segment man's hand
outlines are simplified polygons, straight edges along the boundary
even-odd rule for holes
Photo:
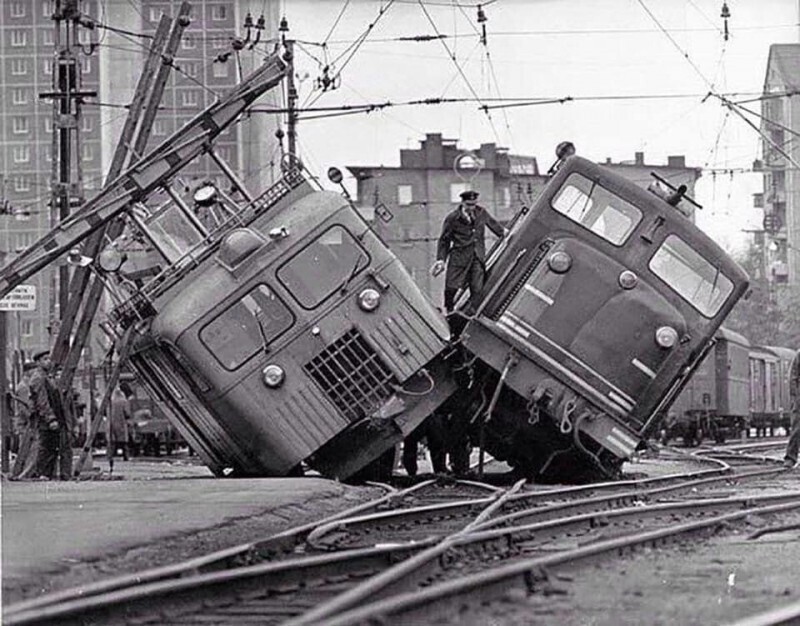
[[[433,277],[440,275],[444,270],[445,266],[445,262],[441,260],[437,260],[432,267],[430,271]]]

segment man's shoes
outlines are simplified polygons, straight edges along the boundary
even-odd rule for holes
[[[797,467],[798,465],[798,461],[789,458],[785,458],[783,462],[783,467],[786,469],[793,469]]]

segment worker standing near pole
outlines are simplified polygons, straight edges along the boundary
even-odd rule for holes
[[[61,433],[66,427],[60,395],[52,377],[52,364],[49,351],[42,351],[35,354],[33,359],[36,364],[36,369],[31,380],[31,406],[39,427],[39,447],[35,471],[40,479],[54,479],[58,477],[58,461]]]
[[[32,409],[30,384],[32,375],[36,367],[35,363],[28,362],[23,364],[23,375],[12,398],[15,411],[15,418],[20,428],[20,442],[17,456],[11,474],[12,479],[22,480],[36,477],[37,461],[39,443],[38,422],[35,413]]]

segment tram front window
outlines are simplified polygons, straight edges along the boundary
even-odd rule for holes
[[[571,173],[553,200],[552,205],[556,211],[618,247],[624,243],[642,219],[642,213],[638,208],[615,195],[593,181],[577,173]]]
[[[651,270],[685,300],[706,317],[712,317],[717,314],[733,290],[733,284],[720,270],[718,266],[711,263],[680,238],[674,234],[667,237],[653,256],[649,264]]]
[[[200,332],[200,339],[209,351],[227,370],[235,370],[258,352],[269,350],[271,342],[290,328],[294,322],[294,316],[290,310],[267,285],[260,284],[202,328]]]
[[[310,309],[317,307],[336,292],[343,289],[361,272],[370,265],[370,257],[351,233],[341,226],[335,225],[324,232],[283,265],[277,272],[277,277],[303,308]]]

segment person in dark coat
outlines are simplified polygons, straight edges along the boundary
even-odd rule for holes
[[[470,294],[469,304],[472,314],[477,310],[485,281],[485,264],[486,260],[485,231],[487,227],[498,237],[504,237],[508,232],[486,209],[477,203],[479,193],[470,189],[461,193],[461,204],[445,217],[437,248],[437,259],[430,272],[437,277],[446,268],[444,295],[444,305],[452,335],[457,338],[463,328],[465,321],[451,316],[458,291],[469,288]],[[458,412],[441,418],[441,440],[445,441],[453,472],[457,475],[464,475],[469,471],[470,446],[468,434],[469,424],[466,415]]]
[[[430,272],[437,277],[446,268],[444,295],[444,307],[448,314],[452,312],[456,295],[460,289],[470,288],[470,304],[473,311],[477,309],[485,278],[485,230],[487,226],[498,237],[504,237],[507,231],[488,212],[485,208],[477,204],[478,191],[466,191],[461,194],[462,201],[457,208],[445,217],[437,248],[437,259]]]
[[[57,469],[59,454],[60,439],[62,432],[67,426],[59,392],[52,378],[52,364],[48,350],[34,354],[33,359],[37,367],[31,379],[30,387],[31,409],[35,414],[39,429],[39,448],[37,456],[37,472],[40,478],[54,479],[58,477]]]
[[[37,461],[39,442],[38,424],[36,414],[32,411],[30,381],[37,364],[31,362],[23,364],[23,375],[12,398],[15,403],[15,415],[21,430],[20,444],[17,456],[10,476],[15,479],[36,478]]]

